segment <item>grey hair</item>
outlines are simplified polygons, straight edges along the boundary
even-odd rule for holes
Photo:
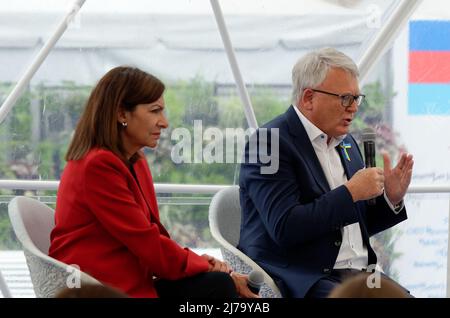
[[[300,58],[293,68],[292,73],[293,90],[292,95],[292,101],[295,105],[298,104],[300,98],[303,92],[306,88],[315,88],[321,84],[325,79],[330,68],[339,68],[347,71],[356,78],[358,78],[359,74],[358,68],[352,59],[343,53],[333,48],[323,48],[312,52],[311,52]]]

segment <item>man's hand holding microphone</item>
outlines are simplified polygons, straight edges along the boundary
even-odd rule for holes
[[[363,132],[362,137],[364,152],[364,156],[366,169],[362,169],[355,173],[349,181],[345,184],[352,196],[354,202],[362,200],[368,200],[368,205],[375,205],[375,198],[379,196],[385,192],[388,199],[394,205],[400,204],[409,186],[411,180],[413,164],[413,159],[412,155],[404,153],[402,154],[398,163],[394,169],[391,169],[391,161],[388,153],[383,153],[384,169],[376,168],[375,151],[376,135],[374,130],[370,128],[366,128]]]
[[[391,167],[391,161],[388,153],[383,153],[384,165],[384,169],[378,168],[377,167],[362,169],[355,173],[349,181],[345,184],[352,196],[354,202],[362,200],[367,200],[375,198],[381,195],[385,191],[387,196],[391,203],[395,205],[401,202],[407,190],[411,180],[413,164],[414,164],[412,155],[404,153],[402,154],[398,163],[393,170]]]

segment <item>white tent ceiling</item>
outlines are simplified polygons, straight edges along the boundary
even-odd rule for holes
[[[89,84],[95,81],[109,68],[123,64],[137,65],[168,80],[187,79],[199,74],[207,79],[223,83],[234,83],[210,5],[208,0],[129,1],[111,0],[87,0],[75,22],[65,33],[33,79],[34,83],[44,82],[57,85],[61,80],[69,80],[82,84]],[[309,50],[324,46],[335,46],[357,59],[363,42],[376,31],[367,22],[371,6],[375,3],[382,13],[394,2],[385,0],[372,1],[360,0],[245,0],[220,1],[245,82],[289,85],[291,67],[299,57]],[[73,1],[49,0],[22,0],[8,1],[0,0],[0,81],[16,81],[28,65],[37,51],[52,33],[55,27]]]

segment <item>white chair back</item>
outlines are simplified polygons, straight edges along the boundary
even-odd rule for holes
[[[37,298],[49,298],[53,297],[61,290],[66,287],[72,287],[77,284],[79,279],[80,284],[102,284],[92,277],[74,267],[70,266],[47,255],[50,244],[50,234],[55,225],[54,222],[54,210],[37,200],[26,197],[20,196],[15,198],[8,204],[8,211],[10,220],[14,231],[18,239],[22,245],[29,270],[35,293]]]

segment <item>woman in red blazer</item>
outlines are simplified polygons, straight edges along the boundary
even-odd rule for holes
[[[68,264],[74,264],[103,283],[119,289],[133,297],[233,297],[239,295],[243,297],[257,297],[247,289],[247,277],[232,272],[227,264],[205,254],[200,256],[187,248],[183,248],[173,241],[161,223],[151,174],[147,162],[140,149],[146,146],[156,147],[162,129],[167,128],[168,123],[164,113],[164,84],[156,78],[136,68],[126,67],[117,67],[108,72],[99,82],[92,92],[77,126],[66,156],[67,164],[61,179],[58,191],[55,215],[56,225],[51,234],[51,243],[49,255]]]

